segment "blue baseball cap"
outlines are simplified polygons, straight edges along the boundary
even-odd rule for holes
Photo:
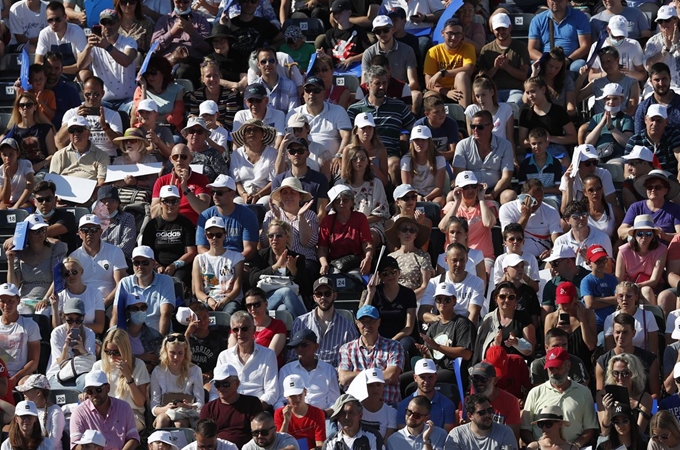
[[[380,318],[380,314],[378,310],[378,309],[371,305],[365,305],[358,310],[356,315],[356,319],[358,320],[362,318],[367,316],[377,320],[378,319]]]

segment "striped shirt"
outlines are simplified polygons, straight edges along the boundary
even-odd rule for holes
[[[310,312],[295,319],[291,335],[295,335],[300,330],[304,328],[310,329],[317,335],[319,342],[318,358],[334,367],[338,367],[339,359],[339,350],[341,346],[358,338],[359,334],[355,325],[335,311],[332,321],[329,323],[325,333],[322,333],[322,328],[316,315],[316,308]]]
[[[275,217],[271,210],[266,213],[262,226],[262,232],[260,236],[261,249],[269,245],[267,234],[271,221],[275,219],[281,220],[289,224],[293,231],[293,242],[289,249],[305,256],[306,260],[317,261],[316,245],[318,241],[319,231],[318,215],[310,209],[305,214],[305,219],[311,229],[311,234],[307,246],[303,246],[300,242],[299,218],[297,215],[291,220],[282,210],[279,218]]]
[[[401,156],[399,144],[400,137],[402,130],[410,130],[416,119],[404,102],[393,98],[385,97],[384,103],[377,107],[370,104],[367,96],[360,101],[351,105],[347,111],[350,120],[353,123],[356,116],[361,113],[370,112],[374,117],[377,132],[382,142],[388,151],[388,155],[393,156]]]
[[[355,372],[371,368],[378,368],[384,371],[387,367],[396,366],[403,370],[405,357],[403,348],[399,342],[378,335],[375,345],[370,349],[363,345],[361,338],[358,338],[344,345],[340,349],[340,364],[337,370],[342,370]],[[401,400],[400,386],[385,384],[384,395],[384,400],[387,405],[397,405]]]
[[[255,82],[264,85],[269,93],[269,105],[276,109],[281,111],[285,114],[292,110],[300,105],[300,102],[297,87],[294,82],[289,79],[279,75],[277,84],[271,90],[260,76]]]

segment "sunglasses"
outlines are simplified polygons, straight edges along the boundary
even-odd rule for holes
[[[417,195],[415,194],[410,194],[412,195],[407,195],[400,198],[399,200],[406,201],[413,201],[417,200]]]
[[[244,307],[247,309],[255,309],[259,308],[262,304],[262,302],[253,302],[255,303],[245,304],[244,303]]]
[[[102,94],[99,92],[88,92],[83,94],[85,98],[99,98]]]
[[[206,237],[209,239],[214,239],[214,238],[218,239],[222,239],[224,235],[225,234],[220,232],[216,233],[206,232]]]
[[[84,319],[83,318],[73,319],[68,319],[68,318],[64,321],[69,324],[74,324],[74,323],[79,325],[83,323]]]
[[[502,300],[507,300],[505,299],[512,301],[516,300],[516,295],[514,294],[499,294],[497,297]]]
[[[270,58],[266,59],[263,59],[258,62],[263,66],[269,64],[274,64],[278,61],[274,58]]]
[[[119,357],[121,356],[121,352],[118,350],[104,350],[104,353],[109,356]]]
[[[318,94],[322,92],[322,90],[318,88],[305,88],[304,91],[309,94],[309,93]]]
[[[138,2],[135,0],[120,0],[120,4],[125,5],[130,5],[135,4]]]
[[[142,266],[146,266],[145,267],[150,265],[150,261],[148,260],[139,261],[141,260],[135,260],[137,261],[133,261],[133,265],[136,267]]]
[[[619,420],[612,420],[612,424],[617,426],[621,426],[628,425],[630,422],[630,420],[626,418]]]
[[[223,381],[217,380],[219,381],[214,381],[213,383],[216,389],[226,388],[230,388],[231,387],[231,383],[228,381]]]
[[[128,305],[127,310],[131,312],[136,312],[147,311],[148,309],[148,305],[146,304],[141,304],[138,306],[129,306]]]
[[[588,160],[580,163],[585,167],[590,167],[592,166],[597,167],[598,165],[598,161],[596,160]]]
[[[657,23],[662,24],[663,24],[671,22],[671,21],[670,17],[669,19],[657,19]]]
[[[548,429],[552,428],[552,427],[555,422],[553,421],[541,421],[537,423],[537,426],[542,429]]]
[[[100,25],[105,26],[111,26],[117,23],[111,20],[109,20],[105,19],[100,21]]]
[[[388,27],[386,28],[375,29],[373,30],[374,34],[379,35],[387,33],[392,29]]]
[[[407,417],[412,417],[417,420],[423,418],[424,416],[423,414],[417,413],[412,411],[408,409],[406,409],[405,413]]]
[[[250,328],[250,326],[243,326],[241,327],[234,327],[231,329],[233,333],[247,333]]]
[[[380,271],[380,276],[383,277],[385,277],[397,274],[399,271],[399,269],[387,269],[381,272]]]
[[[103,392],[103,386],[98,387],[93,389],[85,389],[85,391],[86,395],[91,396],[95,394],[95,393],[99,394]]]
[[[270,233],[266,236],[270,239],[274,239],[275,238],[280,239],[284,237],[284,234],[280,233]]]
[[[204,134],[205,129],[199,127],[197,128],[192,128],[188,130],[187,129],[187,134],[196,134],[200,135]]]
[[[26,102],[28,103],[18,103],[18,107],[21,109],[25,109],[23,108],[29,109],[35,106],[35,103],[31,102]]]
[[[52,201],[54,197],[52,196],[49,196],[45,197],[35,197],[35,201],[39,203],[51,202]]]
[[[490,124],[471,124],[470,127],[471,129],[476,130],[482,131],[488,126],[490,126]]]
[[[101,229],[100,227],[83,227],[78,230],[84,234],[94,234],[98,233]]]
[[[74,269],[70,271],[66,271],[62,272],[62,276],[63,278],[67,278],[71,276],[75,276],[79,274],[79,271]]]
[[[263,436],[267,436],[275,427],[271,427],[267,429],[261,429],[257,430],[253,429],[251,432],[253,437]]]
[[[640,160],[630,160],[625,163],[632,167],[636,167],[635,166],[642,163],[642,161]]]
[[[253,134],[263,130],[258,127],[249,127],[244,130],[244,134]]]
[[[314,292],[314,294],[313,295],[318,298],[330,298],[333,294],[333,292],[329,290],[325,291],[320,291]]]
[[[650,238],[654,236],[654,232],[650,231],[642,232],[644,231],[640,231],[636,232],[636,237],[641,237],[639,238],[646,237]]]
[[[353,197],[345,196],[339,196],[335,201],[339,202],[337,203],[349,202],[353,200]]]
[[[46,227],[44,227],[37,230],[31,230],[31,234],[36,235],[40,235],[46,232]]]
[[[667,188],[663,185],[657,184],[655,185],[651,185],[645,186],[646,190],[651,191],[658,191],[662,189]]]
[[[613,370],[612,373],[613,378],[627,378],[631,376],[631,372],[629,370],[625,370],[621,371]]]
[[[211,192],[211,196],[216,196],[220,197],[225,194],[229,192],[230,192],[230,190],[226,190],[222,191],[212,190]]]
[[[452,302],[452,298],[443,296],[438,296],[436,297],[435,298],[435,302],[439,304],[445,303],[443,304],[449,304]]]
[[[158,71],[153,69],[152,70],[148,70],[143,74],[146,76],[156,76],[158,73]]]
[[[476,413],[481,416],[492,415],[496,412],[495,411],[494,408],[491,407],[489,408],[477,411]]]
[[[288,153],[291,155],[301,155],[305,153],[305,151],[307,150],[302,147],[294,147],[288,149]]]
[[[588,217],[590,213],[584,212],[579,214],[577,213],[573,214],[569,216],[571,218],[569,219],[575,220],[584,219]]]
[[[175,154],[170,156],[173,161],[177,161],[180,159],[183,161],[187,160],[189,157],[189,155],[185,154]]]
[[[477,190],[478,185],[476,184],[470,184],[472,185],[467,185],[461,188],[464,190]]]
[[[60,23],[65,19],[62,17],[56,17],[52,18],[47,18],[46,21],[51,24],[52,23]]]
[[[166,205],[177,205],[179,202],[179,200],[177,199],[164,199],[160,202]]]
[[[485,384],[488,382],[488,378],[482,376],[476,375],[471,377],[473,382],[473,383],[480,384]]]
[[[411,234],[415,234],[419,231],[415,228],[407,227],[403,227],[399,229],[400,232],[405,233]]]
[[[505,239],[509,242],[518,242],[518,243],[523,241],[525,239],[522,237],[509,237]]]
[[[249,98],[251,99],[246,99],[247,102],[250,103],[254,104],[258,104],[262,103],[263,99],[259,98]]]
[[[186,338],[184,335],[180,334],[172,334],[174,335],[167,336],[166,339],[167,342],[170,343],[177,341],[180,342],[186,342]]]
[[[68,129],[68,133],[73,134],[82,134],[85,130],[85,128],[83,127],[72,127]]]

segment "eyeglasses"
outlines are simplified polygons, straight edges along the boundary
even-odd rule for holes
[[[494,408],[491,407],[489,408],[477,411],[476,412],[479,416],[493,415],[495,412]]]
[[[322,90],[318,88],[305,87],[304,89],[305,93],[309,93],[318,94],[322,92]]]
[[[235,327],[231,328],[232,332],[236,334],[237,333],[247,333],[250,328],[250,326],[243,326],[241,327]]]
[[[657,185],[651,185],[645,186],[646,190],[651,191],[658,191],[666,188],[665,186],[660,184],[655,184]]]
[[[270,233],[266,236],[270,239],[274,239],[275,238],[280,239],[284,237],[284,234],[282,233]]]
[[[392,28],[389,27],[385,28],[373,29],[374,34],[379,35],[388,33],[391,29]]]
[[[523,241],[525,239],[522,237],[509,237],[505,239],[509,242],[518,242],[518,243]]]
[[[659,434],[654,434],[652,435],[652,439],[664,440],[662,441],[669,440],[670,434],[661,435]]]
[[[657,23],[662,24],[668,23],[672,21],[670,18],[668,19],[657,19]]]
[[[174,341],[182,342],[186,342],[186,338],[184,335],[180,334],[174,334],[166,337],[166,341],[169,343],[176,342]]]
[[[82,134],[85,130],[85,128],[83,127],[72,127],[68,129],[68,133],[71,134]]]
[[[580,163],[585,167],[590,167],[592,166],[597,167],[598,165],[598,161],[596,160],[587,160]]]
[[[417,194],[413,194],[409,195],[406,195],[400,198],[399,200],[406,201],[413,201],[417,200]]]
[[[620,371],[614,370],[612,370],[612,374],[613,378],[627,378],[631,376],[631,371],[627,370]]]
[[[102,94],[99,92],[87,92],[83,94],[85,98],[99,98]]]
[[[349,202],[353,200],[353,197],[345,196],[339,196],[335,201],[339,202],[337,203]]]
[[[438,296],[436,297],[435,298],[435,302],[439,304],[449,304],[451,303],[453,299],[450,297],[442,296]]]
[[[406,409],[405,413],[407,417],[412,417],[417,420],[423,418],[424,416],[425,415],[415,412],[414,412],[408,409]]]
[[[39,235],[45,233],[46,231],[46,227],[42,227],[42,228],[35,230],[31,230],[31,234],[35,235]]]
[[[178,199],[162,199],[161,202],[162,203],[166,205],[176,205],[180,202],[179,201]]]
[[[212,190],[211,192],[211,196],[216,196],[220,197],[225,194],[231,191],[232,190],[226,190],[222,191]]]
[[[491,124],[472,124],[470,125],[471,129],[476,130],[482,131],[483,130],[488,126],[491,126]]]
[[[23,108],[29,109],[35,106],[35,103],[31,102],[28,102],[24,103],[18,103],[18,108],[21,109],[25,109]]]
[[[262,130],[258,127],[249,127],[245,129],[244,130],[244,134],[253,134]]]
[[[245,100],[249,103],[255,104],[259,104],[264,100],[260,98],[250,98]]]
[[[403,227],[398,230],[402,233],[415,234],[419,231],[415,228],[409,227]]]
[[[292,148],[288,148],[288,153],[291,155],[301,155],[305,153],[306,151],[307,150],[303,147],[290,147]]]
[[[101,229],[102,228],[96,226],[94,227],[82,227],[78,230],[84,234],[94,234],[98,233]]]
[[[472,185],[467,185],[461,188],[464,190],[476,190],[478,186],[477,184],[470,184]]]
[[[52,196],[49,196],[45,197],[35,197],[35,201],[39,203],[51,202],[52,201],[54,197]]]
[[[629,165],[630,166],[635,167],[637,165],[642,163],[644,161],[640,160],[630,160],[625,163]]]
[[[187,160],[189,157],[189,155],[185,154],[175,154],[170,156],[173,161],[177,161],[180,159],[183,161]]]
[[[589,213],[585,212],[581,212],[583,213],[576,213],[569,216],[570,219],[574,220],[578,220],[587,218],[589,215]]]
[[[51,18],[48,18],[46,19],[48,23],[60,23],[62,22],[64,18],[62,17],[55,17]]]
[[[385,277],[397,274],[399,271],[399,269],[387,269],[380,272],[380,276],[383,277]]]
[[[251,432],[253,437],[264,436],[268,435],[275,427],[274,426],[267,429],[261,429],[257,430],[253,429]]]
[[[329,290],[325,291],[318,291],[313,293],[314,297],[321,298],[330,298],[333,294],[333,292]]]
[[[137,1],[135,0],[120,0],[120,4],[123,5],[132,5],[137,3]]]
[[[640,231],[636,232],[636,237],[643,238],[641,237],[646,237],[650,238],[654,236],[654,232],[650,231],[642,232],[644,231]]]
[[[499,294],[497,297],[502,300],[507,300],[512,301],[516,300],[516,295],[514,294]]]
[[[83,323],[84,319],[81,317],[82,318],[75,319],[71,319],[67,318],[65,321],[69,324],[74,324],[74,323],[79,325]]]
[[[85,391],[86,395],[91,396],[95,394],[95,393],[99,394],[103,392],[103,386],[102,386],[91,389],[86,388]]]
[[[262,302],[253,302],[255,303],[245,304],[244,303],[244,307],[247,309],[255,309],[259,308],[262,304]]]
[[[230,388],[231,387],[231,383],[228,381],[224,381],[216,380],[218,381],[214,381],[213,383],[216,389],[226,388]]]
[[[131,312],[136,312],[147,311],[148,309],[148,305],[146,304],[140,304],[137,306],[129,306],[128,305],[127,310]]]
[[[206,237],[209,239],[222,239],[224,235],[224,233],[220,232],[215,233],[207,232],[206,233]]]
[[[199,135],[204,134],[205,130],[204,129],[200,127],[195,127],[197,128],[192,128],[188,130],[187,129],[187,134],[197,134]]]
[[[271,64],[276,64],[277,60],[274,58],[270,58],[266,59],[263,59],[259,61],[260,64],[264,66],[264,65]]]
[[[150,261],[145,259],[146,260],[137,260],[133,261],[133,265],[136,267],[142,266],[146,266],[145,267],[150,265]]]
[[[121,357],[121,352],[118,350],[104,350],[104,353],[109,356]]]
[[[555,422],[553,421],[541,421],[537,423],[537,426],[542,429],[548,429],[552,428],[552,427]]]
[[[62,276],[63,278],[67,278],[71,276],[71,275],[75,276],[79,274],[79,271],[74,269],[70,271],[67,271],[69,270],[62,272]]]
[[[115,24],[116,22],[111,20],[103,19],[105,20],[100,20],[100,25],[105,26],[111,26]]]
[[[620,426],[627,425],[630,423],[630,420],[626,418],[619,420],[612,420],[612,424],[616,426]]]

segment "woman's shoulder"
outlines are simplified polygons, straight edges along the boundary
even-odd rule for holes
[[[272,319],[270,323],[267,327],[266,327],[276,334],[280,334],[281,333],[286,334],[287,331],[285,323],[281,320],[273,318]]]

